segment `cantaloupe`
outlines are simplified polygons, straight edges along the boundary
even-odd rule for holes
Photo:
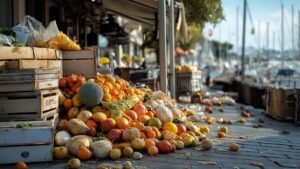
[[[85,84],[81,86],[78,92],[78,97],[81,103],[82,103],[87,107],[93,107],[100,103],[100,101],[102,101],[103,96],[103,92],[102,88],[96,83],[90,82],[89,83],[85,83]]]

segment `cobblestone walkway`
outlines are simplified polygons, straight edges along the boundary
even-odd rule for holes
[[[229,128],[229,132],[226,138],[219,139],[215,136],[220,125],[216,124],[210,126],[211,130],[209,138],[213,140],[214,144],[213,149],[204,152],[196,149],[198,148],[190,148],[182,150],[176,150],[176,153],[165,155],[158,154],[158,157],[152,158],[146,154],[142,160],[131,162],[135,165],[141,166],[142,168],[181,169],[250,169],[256,169],[263,168],[268,169],[291,168],[300,168],[300,127],[292,123],[279,122],[266,117],[262,114],[262,110],[252,110],[252,113],[254,113],[255,117],[247,118],[247,122],[244,124],[233,123],[232,125],[225,125]],[[218,119],[221,118],[232,120],[234,122],[242,118],[240,114],[239,106],[221,106],[224,110],[223,113],[219,111],[220,107],[214,107],[214,113],[209,115]],[[65,168],[66,161],[60,162],[56,161],[52,163],[47,163],[29,164],[29,169],[38,169],[47,168],[52,169],[61,168]],[[104,162],[114,163],[115,164],[122,163],[128,159],[123,158],[121,161],[92,161],[84,162],[81,168],[88,169],[96,168],[97,164]],[[233,142],[240,144],[240,150],[236,152],[227,151],[228,145]],[[258,126],[259,119],[265,123],[259,123],[263,126],[256,128],[252,126]],[[0,169],[5,168],[15,168],[12,166],[0,166]]]

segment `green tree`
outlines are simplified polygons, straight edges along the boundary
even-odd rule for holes
[[[220,21],[224,19],[223,13],[223,9],[221,4],[221,0],[176,0],[183,3],[185,7],[186,12],[186,16],[188,24],[194,24],[199,25],[202,29],[206,23],[210,22],[208,23],[216,24],[220,22]]]
[[[201,41],[203,40],[203,36],[202,31],[206,23],[211,23],[215,25],[224,19],[223,13],[223,9],[221,4],[221,0],[178,0],[176,1],[181,2],[184,4],[188,26],[188,42],[183,42],[179,40],[181,38],[178,38],[177,43],[178,46],[185,50],[189,49],[194,48],[196,43]]]

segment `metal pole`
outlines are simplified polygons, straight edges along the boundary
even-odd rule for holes
[[[298,58],[299,60],[300,50],[300,11],[298,11]]]
[[[172,98],[176,98],[176,84],[175,77],[176,79],[175,68],[175,60],[174,56],[175,46],[175,33],[174,29],[175,24],[174,17],[174,0],[170,0],[169,11],[169,46],[170,52],[169,50],[170,64],[170,71],[171,75],[170,80],[170,89]]]
[[[241,77],[242,81],[244,79],[245,69],[245,48],[246,32],[246,14],[247,0],[244,0],[243,19],[243,29],[242,44],[242,49],[241,64]]]
[[[261,29],[260,25],[261,21],[259,19],[258,26],[258,55],[256,59],[258,60],[260,58],[261,50]]]
[[[162,91],[166,93],[168,93],[167,82],[168,82],[167,75],[167,61],[166,63],[167,54],[166,49],[167,51],[166,36],[166,0],[159,0],[158,3],[158,12],[159,18],[158,16],[159,22],[159,50],[160,68],[160,86]]]
[[[283,64],[284,52],[284,7],[282,3],[281,6],[281,68],[283,68]]]

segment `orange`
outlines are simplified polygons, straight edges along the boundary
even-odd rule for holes
[[[85,160],[83,161],[89,160],[92,156],[92,152],[87,148],[83,146],[82,146],[77,150],[76,154],[77,156],[80,160]]]
[[[128,127],[129,127],[129,122],[126,118],[122,117],[120,119],[119,117],[116,121],[116,123],[119,129],[124,129]]]
[[[147,108],[141,103],[139,103],[135,105],[133,109],[133,111],[134,111],[140,116],[144,115],[147,111]]]
[[[135,112],[131,110],[126,110],[125,113],[127,116],[131,118],[131,120],[136,121],[138,117],[136,113],[137,112]]]
[[[95,122],[100,123],[106,120],[107,118],[106,114],[102,112],[97,112],[93,114],[92,118]]]
[[[95,121],[93,120],[88,120],[87,119],[86,124],[89,128],[97,128],[97,125]]]
[[[150,117],[154,117],[154,112],[152,111],[148,111],[144,114],[147,115]]]
[[[125,91],[127,95],[133,95],[134,93],[134,89],[132,88],[127,88],[126,91]]]
[[[154,146],[155,146],[155,144],[154,140],[148,139],[146,139],[145,142],[145,148],[147,151],[149,147]]]
[[[111,94],[107,93],[105,93],[103,98],[103,102],[104,101],[108,102],[112,100],[112,98]]]
[[[154,145],[154,146],[149,147],[147,152],[148,152],[149,155],[153,157],[153,156],[157,156],[158,152],[159,152],[158,148]]]
[[[106,85],[101,85],[101,87],[104,93],[109,93],[109,87]]]
[[[114,89],[119,90],[121,89],[121,85],[117,83],[114,83],[113,85]]]
[[[111,82],[106,81],[105,83],[104,81],[104,85],[108,86],[109,90],[112,90],[113,88],[113,86]]]
[[[112,89],[111,91],[110,89],[110,94],[114,96],[117,96],[119,93],[117,89]]]
[[[178,129],[176,125],[177,124],[175,124],[171,122],[166,122],[163,126],[163,130],[165,131],[169,131],[176,135],[177,133]]]
[[[156,138],[156,134],[155,131],[151,130],[146,133],[148,138]]]
[[[145,140],[146,138],[147,140],[147,137],[145,133],[143,132],[141,132],[141,138]]]
[[[152,127],[153,130],[156,134],[156,138],[159,139],[160,139],[162,135],[160,131],[159,132],[158,128],[154,127]]]
[[[218,132],[217,135],[219,138],[225,137],[227,135],[223,132]]]
[[[64,103],[64,107],[68,110],[72,108],[73,107],[73,103],[71,99],[65,99]]]
[[[143,131],[145,128],[144,124],[141,122],[136,122],[135,126],[133,126],[139,129],[139,130]]]
[[[27,169],[27,166],[25,162],[21,161],[16,164],[16,169]]]

